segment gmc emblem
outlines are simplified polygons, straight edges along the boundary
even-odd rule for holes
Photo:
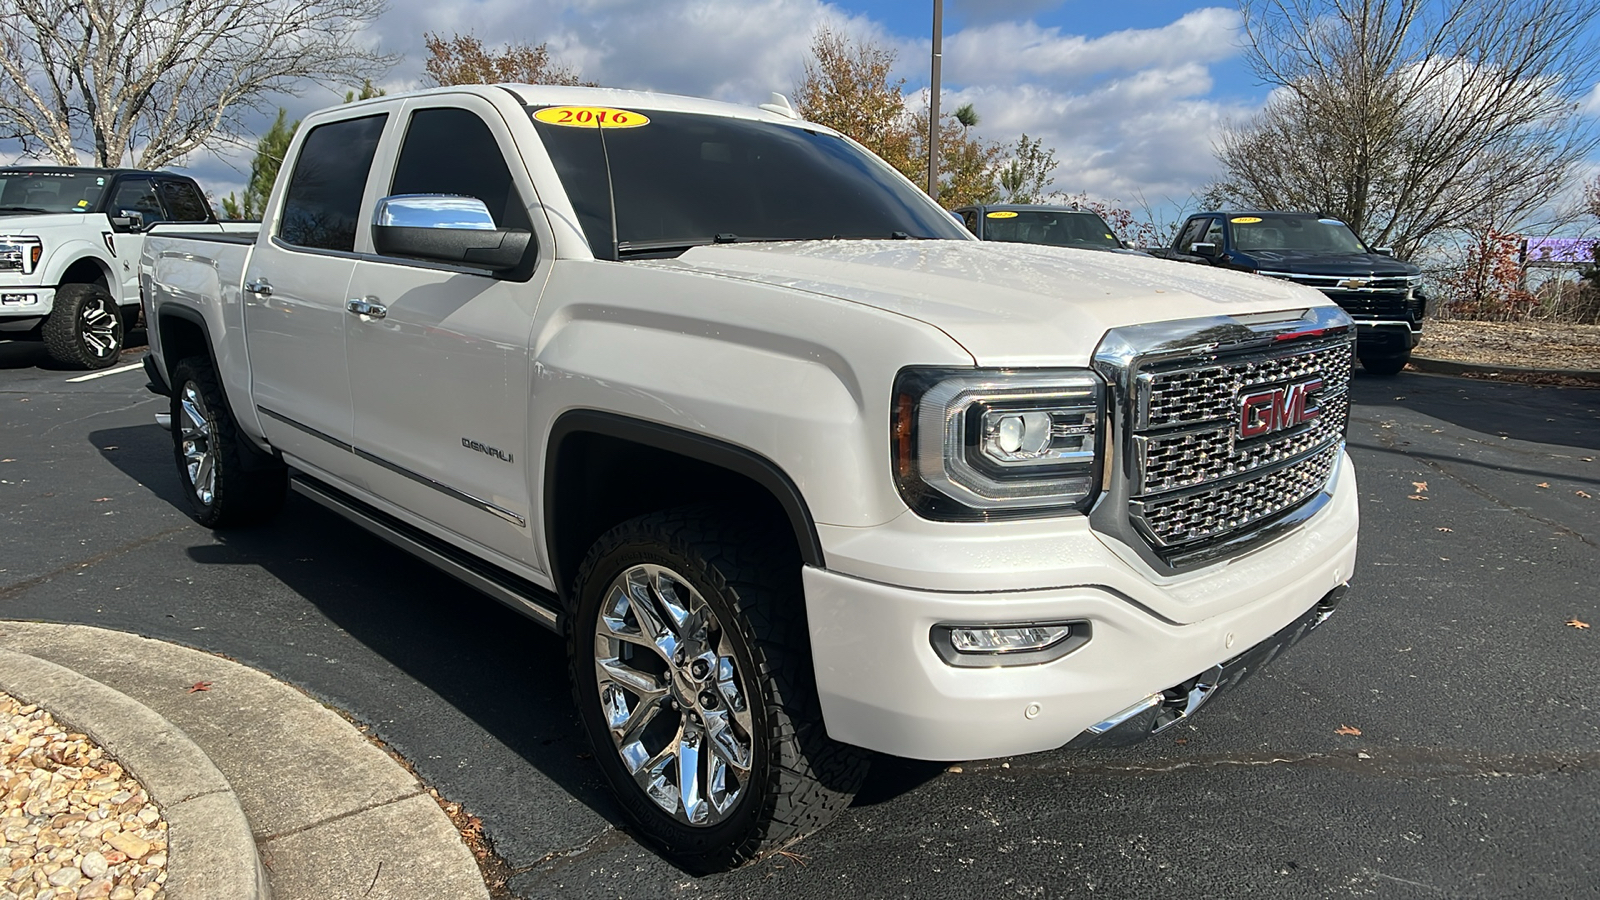
[[[1296,384],[1246,395],[1241,398],[1238,434],[1241,439],[1250,439],[1296,426],[1321,416],[1322,410],[1308,401],[1309,395],[1325,386],[1322,379],[1314,379]]]

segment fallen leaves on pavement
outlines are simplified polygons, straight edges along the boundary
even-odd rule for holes
[[[1360,736],[1362,733],[1360,729],[1350,726],[1342,724],[1334,733],[1341,735]]]
[[[1566,623],[1567,626],[1579,629],[1587,629],[1591,627],[1589,624],[1580,620],[1573,618]]]
[[[1452,528],[1441,526],[1436,528],[1437,531],[1446,533],[1453,532]]]
[[[191,693],[209,691],[214,682],[206,681],[200,681],[195,683],[188,689],[187,693]]]
[[[1548,482],[1541,482],[1536,485],[1536,487],[1543,488],[1547,488],[1550,486]]]
[[[1587,499],[1592,499],[1591,495],[1586,492],[1581,490],[1574,491],[1577,496]]]
[[[1428,484],[1426,481],[1412,482],[1415,492],[1420,493],[1426,492],[1428,489]]]

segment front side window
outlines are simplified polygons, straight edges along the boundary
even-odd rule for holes
[[[485,122],[474,112],[455,108],[419,109],[412,116],[398,160],[389,194],[442,194],[474,197],[484,202],[499,229],[531,230],[526,202],[517,191],[503,153]]]
[[[1225,246],[1225,237],[1223,228],[1220,220],[1212,217],[1209,221],[1206,232],[1203,238],[1204,242],[1211,243],[1220,249]]]
[[[171,180],[163,180],[158,183],[161,196],[174,222],[208,222],[213,218],[209,204],[196,186],[188,182]]]
[[[1186,225],[1178,246],[1184,253],[1191,252],[1193,243],[1201,242],[1207,225],[1210,220],[1206,218],[1196,218],[1190,220]]]
[[[125,178],[118,181],[114,189],[107,211],[110,216],[121,216],[129,212],[139,212],[145,227],[168,220],[157,196],[153,182],[146,178]]]
[[[676,244],[683,246],[740,240],[790,240],[888,238],[969,239],[960,225],[919,191],[895,178],[885,165],[836,136],[808,128],[722,116],[653,110],[624,112],[648,117],[647,123],[630,127],[576,127],[531,107],[531,115],[595,254],[611,257],[614,218],[618,254]]]
[[[302,145],[285,195],[278,234],[283,241],[300,247],[349,252],[354,250],[362,198],[367,178],[387,116],[377,115],[319,125],[310,132]]]

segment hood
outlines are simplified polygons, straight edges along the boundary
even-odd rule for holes
[[[1279,251],[1253,250],[1240,253],[1255,261],[1258,269],[1300,274],[1359,277],[1403,276],[1421,274],[1418,267],[1383,255],[1366,253],[1346,254],[1291,250]]]
[[[31,233],[38,229],[57,227],[81,227],[85,216],[97,214],[70,212],[60,213],[12,212],[0,211],[0,234],[18,234]]]
[[[1119,326],[1180,319],[1302,309],[1333,304],[1318,291],[1280,280],[1128,254],[979,241],[820,241],[784,243],[716,245],[693,248],[675,259],[631,263],[711,276],[737,279],[844,299],[918,320],[945,331],[982,365],[1086,365],[1106,330]]]

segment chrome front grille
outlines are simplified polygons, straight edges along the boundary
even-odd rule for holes
[[[1336,443],[1290,465],[1279,467],[1253,478],[1145,501],[1135,501],[1135,511],[1159,546],[1170,547],[1217,539],[1254,525],[1301,504],[1320,491],[1331,475],[1341,448]]]
[[[1346,312],[1325,305],[1260,323],[1225,317],[1137,326],[1112,332],[1096,353],[1097,369],[1121,391],[1122,410],[1118,413],[1123,457],[1109,503],[1096,510],[1098,526],[1119,536],[1145,556],[1175,569],[1242,549],[1312,514],[1327,500],[1324,491],[1338,466],[1348,419],[1354,328]]]

